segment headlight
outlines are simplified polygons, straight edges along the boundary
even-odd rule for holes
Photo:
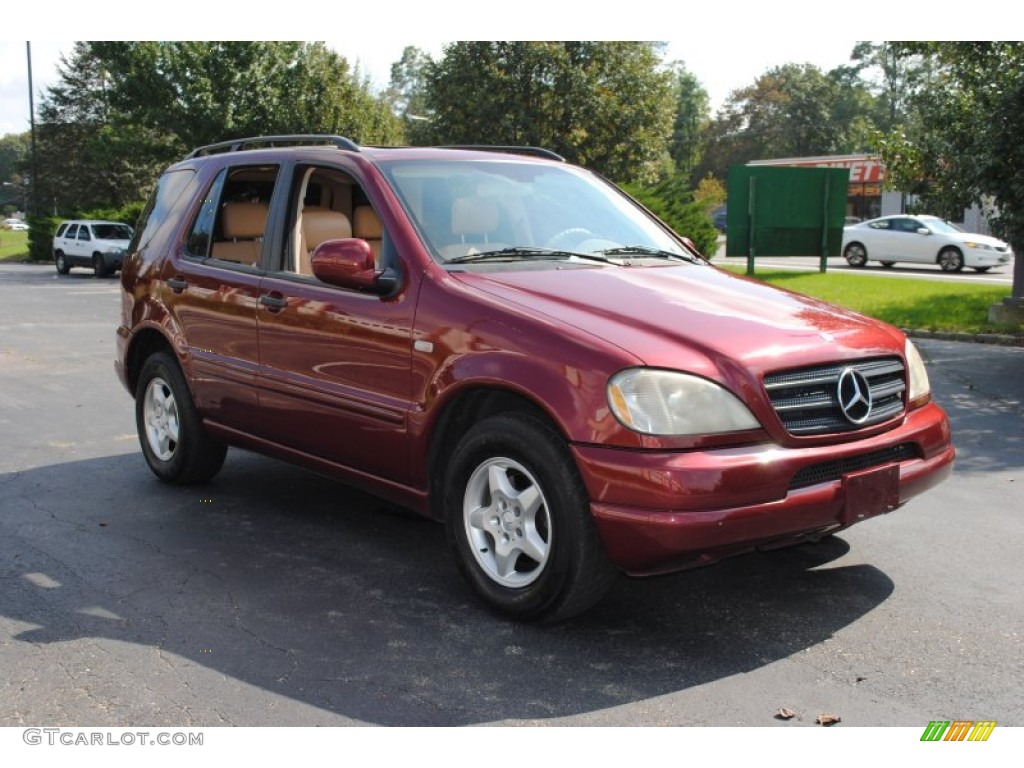
[[[988,244],[970,241],[966,241],[965,244],[967,247],[980,250],[995,250],[994,247]]]
[[[607,390],[608,403],[617,420],[630,429],[647,435],[702,435],[756,429],[761,426],[743,403],[734,395],[719,385],[706,379],[680,372],[652,369],[637,368],[621,371],[610,379]]]
[[[930,384],[923,360],[913,343],[908,338],[905,348],[905,352],[908,368],[909,380],[908,405],[923,404],[930,394]]]

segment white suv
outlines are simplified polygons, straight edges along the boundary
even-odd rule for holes
[[[94,268],[97,278],[121,268],[125,253],[133,235],[132,227],[119,222],[92,220],[73,220],[64,222],[60,225],[53,239],[53,252],[56,269],[61,274],[67,274],[72,266],[84,266]]]

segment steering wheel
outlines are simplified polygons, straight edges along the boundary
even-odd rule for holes
[[[579,237],[577,242],[582,242],[586,237],[593,236],[594,233],[585,228],[579,227],[571,227],[561,231],[546,240],[543,247],[551,249],[557,249],[563,247],[562,241],[575,236]]]

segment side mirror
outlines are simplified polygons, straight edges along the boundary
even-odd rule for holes
[[[691,251],[698,256],[706,260],[707,262],[707,258],[689,237],[683,236],[682,235],[681,239],[684,245]]]
[[[354,238],[324,241],[314,251],[311,257],[312,273],[321,281],[344,288],[365,291],[379,292],[378,280],[379,274],[376,270],[373,251],[365,240]]]
[[[928,228],[924,227],[920,227],[915,231],[919,234],[924,235],[929,235],[932,233],[931,232]]]

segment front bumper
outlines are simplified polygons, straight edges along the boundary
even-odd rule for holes
[[[955,454],[945,413],[932,403],[909,413],[899,427],[860,441],[804,448],[784,448],[769,444],[717,450],[682,452],[651,452],[575,444],[573,451],[591,499],[591,509],[610,560],[632,576],[669,572],[707,563],[742,552],[812,540],[899,505],[941,482],[951,473]],[[863,515],[863,491],[850,492],[854,482],[869,486],[876,481],[892,483],[893,504],[878,502]],[[863,467],[862,457],[902,456]],[[822,480],[809,483],[797,478],[814,478],[821,467]]]

